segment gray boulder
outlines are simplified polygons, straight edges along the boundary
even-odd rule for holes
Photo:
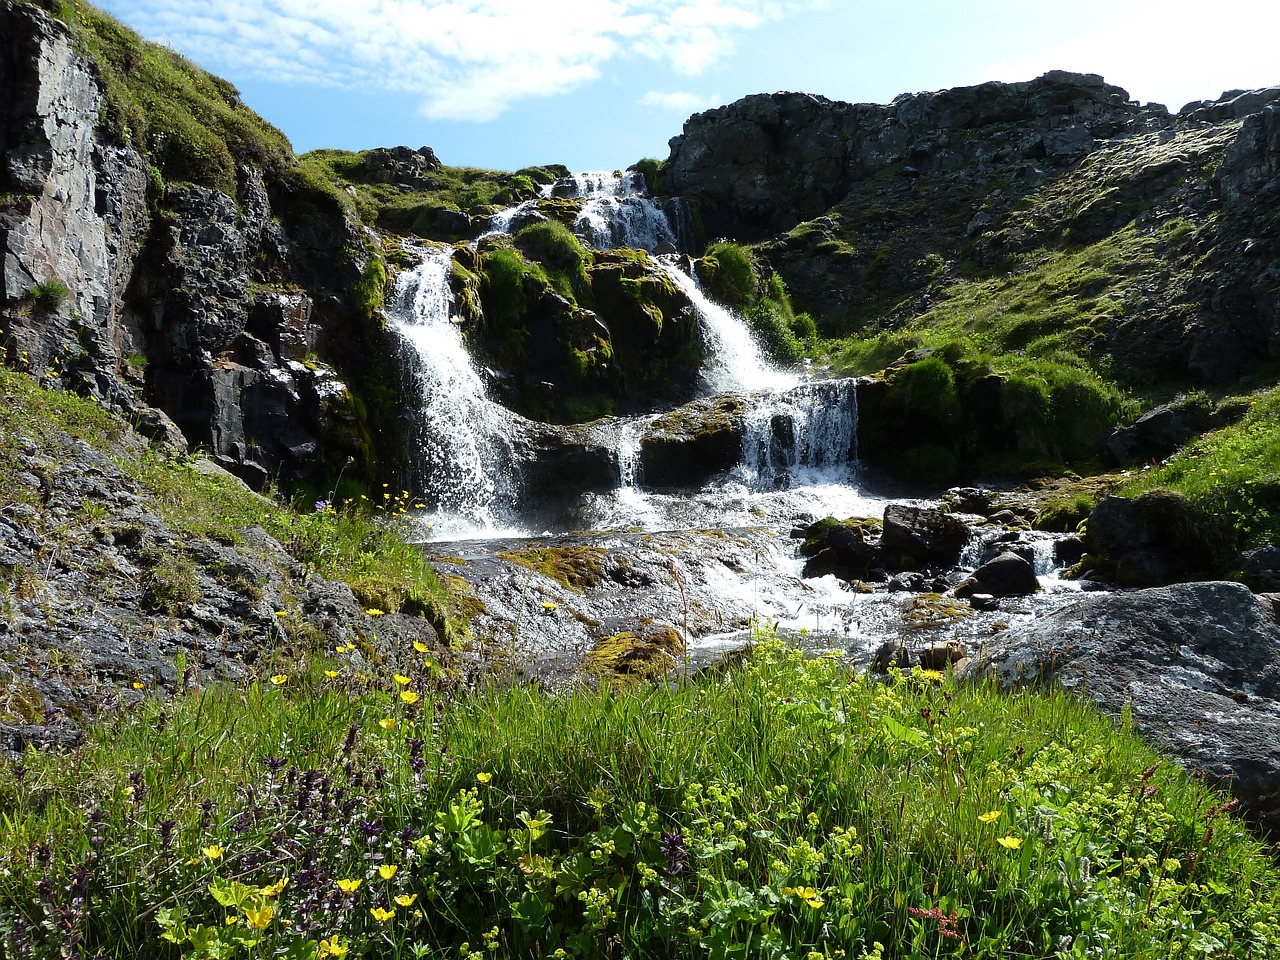
[[[1280,548],[1273,545],[1266,545],[1245,552],[1242,557],[1244,581],[1250,588],[1260,593],[1272,593],[1280,591]]]
[[[1231,788],[1249,816],[1267,831],[1280,831],[1280,630],[1270,610],[1242,584],[1207,582],[1112,594],[1092,594],[1031,623],[1012,628],[987,641],[965,670],[966,678],[990,677],[1005,688],[1057,684],[1115,716],[1128,706],[1138,730],[1154,744],[1211,781]]]

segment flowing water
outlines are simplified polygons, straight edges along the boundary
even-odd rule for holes
[[[743,623],[754,617],[805,632],[810,644],[842,648],[857,658],[902,629],[902,593],[859,594],[834,577],[804,578],[794,543],[785,534],[796,524],[824,517],[879,517],[887,501],[864,490],[857,466],[857,396],[854,381],[807,379],[795,371],[779,370],[766,360],[740,317],[709,299],[676,255],[662,254],[654,262],[691,301],[699,317],[706,361],[699,380],[705,397],[732,393],[742,426],[741,452],[736,466],[696,489],[657,489],[645,484],[641,443],[661,415],[605,419],[578,429],[581,437],[610,453],[618,474],[612,490],[583,495],[557,515],[557,530],[628,531],[633,533],[574,535],[579,544],[615,536],[635,548],[635,531],[677,531],[667,548],[640,547],[628,563],[650,564],[649,582],[679,586],[683,629],[692,650],[714,653],[724,642],[741,643]],[[405,374],[420,400],[409,439],[415,489],[429,505],[420,516],[426,541],[449,541],[448,553],[480,564],[467,570],[500,631],[520,630],[529,585],[528,573],[494,574],[493,553],[514,543],[496,538],[551,536],[556,531],[531,526],[538,495],[521,481],[538,427],[491,400],[458,330],[449,291],[450,249],[423,249],[420,266],[399,276],[390,308],[405,345]],[[640,193],[634,178],[586,173],[550,186],[544,194],[583,200],[575,231],[597,250],[623,245],[655,251],[680,247],[666,212]],[[639,591],[613,584],[627,599],[609,600],[594,615],[581,606],[588,598],[555,592],[554,585],[539,585],[544,616],[521,629],[555,649],[592,642],[584,623],[609,621],[616,601],[635,613],[644,601],[658,605],[646,615],[671,622],[671,590]],[[1053,576],[1053,543],[1028,536],[1025,545],[1050,596],[975,618],[975,630],[995,629],[996,616],[1007,622],[1059,603],[1067,586]],[[527,201],[493,216],[489,232],[502,233],[540,216],[536,201]],[[1000,545],[994,535],[977,537],[959,566],[972,570]],[[725,531],[722,540],[698,540],[706,529]],[[685,595],[685,584],[699,592],[695,600]],[[696,627],[690,623],[690,609],[702,618]],[[551,663],[556,653],[533,657]]]

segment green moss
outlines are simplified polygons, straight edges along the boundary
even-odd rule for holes
[[[677,631],[668,625],[648,624],[639,628],[639,632],[624,631],[599,639],[585,657],[583,671],[600,678],[614,687],[628,687],[638,683],[660,679],[670,672],[676,661],[685,651],[685,645]]]
[[[634,170],[643,176],[648,193],[652,196],[659,196],[665,194],[665,183],[668,161],[651,158],[644,158],[633,165],[630,169]]]
[[[757,299],[759,284],[754,259],[746,247],[726,240],[709,245],[696,266],[699,276],[709,295],[720,302],[736,306],[743,306]]]
[[[371,320],[382,307],[385,298],[387,279],[386,265],[379,250],[371,247],[366,251],[369,256],[368,262],[361,275],[360,280],[352,287],[351,294],[353,306],[365,320]]]
[[[569,589],[580,591],[601,582],[607,552],[601,548],[586,546],[567,546],[563,547],[532,547],[500,552],[497,556],[546,576]]]

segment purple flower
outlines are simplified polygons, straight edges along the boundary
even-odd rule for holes
[[[688,853],[683,836],[679,832],[673,831],[663,832],[661,839],[661,848],[667,862],[664,872],[670,877],[682,872]]]
[[[331,506],[330,501],[326,500],[319,500],[315,502],[315,511],[322,512],[326,510]]]

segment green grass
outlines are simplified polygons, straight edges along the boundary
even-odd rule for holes
[[[1163,465],[1132,478],[1117,491],[1124,496],[1136,496],[1153,491],[1171,491],[1181,494],[1200,519],[1232,534],[1241,548],[1280,542],[1280,389],[1274,388],[1251,398],[1249,411],[1239,423],[1199,437]]]
[[[112,17],[86,3],[54,0],[43,4],[70,27],[76,47],[94,66],[106,96],[101,118],[110,134],[137,147],[166,180],[191,182],[211,186],[235,197],[237,164],[249,162],[278,175],[294,168],[292,148],[284,135],[242,104],[237,91],[229,82],[208,73],[170,49],[146,41]]]
[[[547,695],[530,686],[463,691],[431,661],[401,677],[361,676],[347,663],[304,665],[270,682],[153,701],[94,733],[83,748],[67,756],[32,753],[0,769],[0,921],[12,956],[22,938],[35,941],[38,956],[56,956],[45,917],[82,939],[79,950],[114,957],[333,956],[322,943],[372,957],[1124,957],[1270,957],[1280,948],[1280,872],[1217,796],[1144,747],[1134,736],[1061,693],[1006,695],[921,673],[880,684],[766,640],[741,665],[682,684]]]

